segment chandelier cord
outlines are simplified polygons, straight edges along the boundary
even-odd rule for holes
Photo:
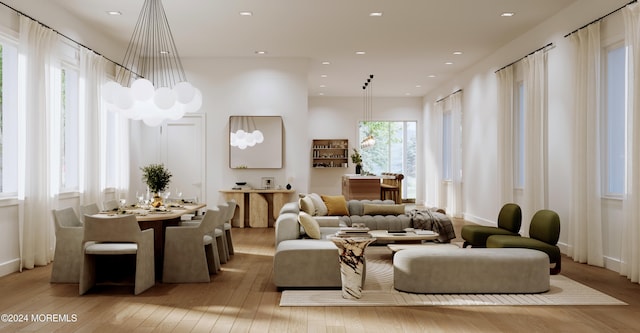
[[[176,83],[186,81],[186,76],[165,11],[160,0],[145,0],[124,56],[123,67],[128,69],[119,71],[115,81],[126,87],[134,80],[140,78],[145,78],[152,82],[155,87],[173,87]]]

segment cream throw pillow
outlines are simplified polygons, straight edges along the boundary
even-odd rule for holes
[[[309,196],[305,196],[305,197],[299,199],[299,205],[300,211],[304,212],[310,215],[315,215],[316,213],[316,209],[313,202]]]
[[[315,215],[321,216],[325,216],[329,213],[327,207],[321,197],[321,196],[316,193],[311,193],[306,196],[310,197],[313,202],[316,212],[315,210]]]
[[[405,214],[405,204],[363,204],[363,215],[400,215]]]
[[[328,211],[327,215],[332,216],[340,216],[349,215],[349,214],[345,197],[343,195],[333,196],[322,195],[321,197],[326,206]]]
[[[305,232],[310,238],[317,239],[321,239],[320,227],[317,221],[309,214],[304,212],[300,212],[298,216],[298,221],[302,226],[304,228]]]

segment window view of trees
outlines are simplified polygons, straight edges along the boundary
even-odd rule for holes
[[[407,200],[415,200],[416,196],[416,143],[417,139],[416,134],[417,122],[413,121],[376,121],[372,122],[360,122],[359,127],[359,142],[371,134],[375,140],[375,144],[360,149],[363,161],[363,171],[373,174],[379,175],[384,172],[399,173],[404,174],[402,199]]]

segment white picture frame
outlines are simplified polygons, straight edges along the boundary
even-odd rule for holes
[[[271,189],[275,188],[275,178],[273,177],[262,177],[262,182],[261,180],[262,188],[263,189]]]

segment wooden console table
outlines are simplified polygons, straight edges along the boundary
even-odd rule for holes
[[[342,177],[342,193],[346,200],[361,200],[365,199],[372,200],[380,199],[380,191],[381,177],[377,176],[344,175]]]
[[[291,194],[295,193],[295,190],[261,189],[243,189],[239,190],[220,190],[224,195],[226,201],[235,200],[237,204],[238,213],[233,215],[232,226],[242,228],[246,226],[253,227],[272,227],[283,205],[290,201]]]

